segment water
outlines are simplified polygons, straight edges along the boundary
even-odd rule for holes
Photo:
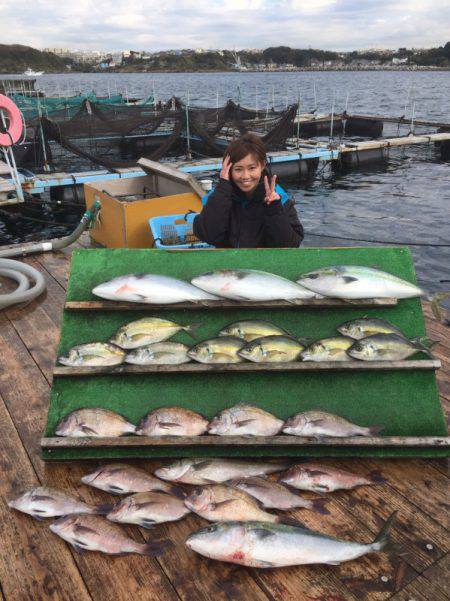
[[[281,182],[295,198],[306,233],[304,246],[345,246],[377,243],[418,243],[426,246],[411,246],[420,283],[429,291],[450,290],[450,175],[449,164],[441,160],[438,149],[431,146],[391,150],[389,161],[336,175],[328,165],[309,184],[288,180]],[[174,94],[198,106],[222,106],[230,97],[246,106],[263,110],[275,100],[275,108],[280,109],[300,98],[302,113],[317,108],[318,112],[329,113],[333,104],[337,113],[347,108],[348,112],[411,117],[450,122],[450,72],[379,72],[236,73],[158,74],[80,74],[46,75],[39,78],[39,86],[49,95],[63,95],[94,90],[101,96],[118,91],[132,97],[146,97],[154,92],[157,99],[166,100]],[[0,212],[0,245],[22,240],[34,240],[60,236],[74,228],[83,209],[75,205],[65,208],[37,203],[28,214],[36,221],[3,219]],[[397,135],[397,125],[385,125],[384,135]],[[399,132],[404,135],[408,129],[403,127]],[[11,210],[16,214],[21,210],[15,207]],[[57,226],[42,222],[58,222]]]

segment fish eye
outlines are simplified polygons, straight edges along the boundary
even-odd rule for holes
[[[358,351],[362,351],[363,349],[362,345],[360,344],[355,344],[354,349]]]
[[[306,276],[304,276],[308,279],[317,279],[319,276],[319,274],[313,273],[311,274],[310,274]]]

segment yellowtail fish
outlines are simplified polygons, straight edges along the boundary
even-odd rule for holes
[[[78,345],[70,349],[67,355],[60,356],[58,360],[61,364],[72,367],[78,367],[113,366],[123,363],[125,356],[124,351],[114,345],[106,343],[95,342],[86,344]]]
[[[220,336],[220,337],[207,340],[199,343],[190,349],[187,353],[188,357],[202,363],[209,364],[236,363],[242,363],[243,359],[237,352],[244,346],[245,342],[241,339],[230,336]]]
[[[155,524],[180,520],[191,512],[181,499],[175,497],[163,492],[142,492],[129,496],[122,500],[116,505],[112,509],[107,515],[108,520],[115,522],[134,524],[147,528],[151,528]]]
[[[126,363],[138,365],[177,365],[186,363],[191,360],[187,354],[189,349],[188,345],[167,341],[163,342],[155,343],[135,349],[128,353],[125,358]]]
[[[208,433],[224,436],[231,435],[242,435],[275,436],[281,429],[284,422],[273,415],[255,406],[243,404],[239,404],[222,411],[216,416],[212,420],[208,428]]]
[[[345,322],[336,328],[343,335],[358,340],[376,334],[389,334],[393,333],[404,337],[403,332],[397,327],[382,319],[370,317],[366,317],[358,319]]]
[[[323,436],[338,437],[365,436],[377,436],[383,428],[383,426],[362,427],[350,422],[342,417],[321,411],[305,411],[297,414],[289,418],[285,423],[283,428],[283,432],[290,435],[319,437]]]
[[[205,433],[209,422],[200,414],[185,408],[177,407],[162,407],[149,412],[140,422],[136,430],[136,434],[146,436],[171,436],[175,435],[182,436],[197,436]]]
[[[351,360],[346,351],[354,344],[354,339],[341,336],[339,337],[332,337],[319,340],[311,344],[302,351],[300,358],[304,361],[313,361],[317,362],[328,361],[347,361]]]
[[[278,362],[289,362],[299,360],[301,352],[306,348],[298,341],[288,336],[266,336],[268,337],[258,338],[247,344],[238,353],[239,356],[250,361],[259,363]]]
[[[222,329],[219,333],[220,336],[234,336],[242,339],[248,342],[250,342],[258,338],[274,335],[290,336],[290,334],[281,328],[269,322],[261,320],[249,320],[247,321],[241,321],[232,323]]]
[[[395,516],[395,511],[388,519],[373,542],[366,544],[330,537],[303,527],[255,521],[243,522],[221,522],[202,529],[190,535],[186,541],[187,547],[204,556],[213,559],[256,568],[271,568],[295,565],[316,564],[338,565],[346,561],[350,561],[369,553],[378,552],[391,552],[397,549],[391,542],[389,533]]]
[[[102,515],[108,513],[112,506],[110,505],[90,505],[74,497],[56,489],[44,486],[38,486],[22,494],[15,499],[8,502],[8,506],[22,512],[30,515],[39,520],[46,518],[55,517],[72,514],[97,514]]]
[[[181,325],[167,319],[151,317],[147,317],[127,324],[121,327],[111,339],[110,342],[126,350],[134,349],[151,344],[161,342],[170,338],[180,331],[185,331],[191,335],[192,331],[196,329],[197,325]]]
[[[300,490],[317,492],[318,493],[327,493],[339,490],[349,490],[359,486],[368,485],[385,482],[376,472],[370,477],[361,476],[348,471],[324,465],[314,462],[305,463],[293,466],[284,474],[280,475],[280,481],[290,486]]]
[[[357,341],[349,348],[347,352],[350,357],[365,361],[393,361],[405,359],[419,352],[423,352],[432,358],[434,358],[429,349],[418,340],[409,340],[396,334],[376,334]]]
[[[169,493],[173,493],[173,489],[172,485],[160,480],[144,470],[127,464],[115,463],[102,466],[81,478],[82,482],[95,488],[114,494],[126,494],[139,492],[160,491]]]
[[[117,413],[107,409],[99,408],[87,408],[76,410],[70,413],[61,420],[55,431],[57,436],[82,437],[116,437],[135,433],[135,425],[127,421],[124,417]]]

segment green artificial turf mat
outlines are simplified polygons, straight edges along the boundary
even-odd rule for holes
[[[55,378],[53,386],[45,436],[53,436],[57,423],[70,411],[83,407],[104,407],[119,412],[134,423],[153,408],[169,405],[191,408],[210,418],[222,409],[242,401],[256,404],[283,419],[301,411],[319,408],[342,416],[361,425],[383,425],[385,436],[443,436],[447,434],[434,371],[405,371],[339,372],[237,373],[160,374]],[[415,283],[414,267],[408,248],[375,247],[371,248],[307,249],[254,249],[207,251],[175,251],[120,249],[74,250],[67,296],[68,301],[94,300],[91,290],[95,285],[122,274],[147,272],[164,274],[186,280],[198,274],[220,268],[255,268],[278,274],[293,280],[306,271],[333,264],[353,264],[373,266]],[[108,340],[121,325],[148,315],[168,317],[182,324],[199,323],[198,338],[205,339],[216,335],[226,324],[243,319],[266,319],[286,329],[296,336],[317,339],[336,334],[336,326],[347,320],[368,315],[386,319],[402,329],[408,337],[425,336],[425,326],[419,299],[400,300],[396,307],[316,309],[227,310],[223,311],[200,308],[193,310],[176,310],[173,305],[166,310],[130,311],[64,311],[58,355],[63,354],[76,344]],[[56,449],[43,451],[46,459],[109,458],[175,456],[258,456],[441,456],[447,449],[428,448],[306,447],[246,447],[152,447],[101,449]],[[172,340],[193,344],[192,339],[184,332],[180,332]]]

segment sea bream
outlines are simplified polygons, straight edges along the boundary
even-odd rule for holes
[[[107,519],[114,522],[126,523],[138,525],[147,528],[151,528],[154,524],[180,520],[191,512],[181,499],[164,492],[140,492],[125,498],[115,505],[107,515]]]
[[[39,520],[47,518],[73,514],[93,514],[104,515],[111,509],[111,505],[90,505],[74,497],[56,489],[44,486],[39,486],[23,493],[15,499],[8,501],[8,506],[22,512],[32,516]]]
[[[193,285],[205,291],[223,298],[241,301],[260,301],[283,300],[291,301],[315,298],[317,295],[299,284],[277,275],[261,271],[249,269],[223,269],[198,275],[190,281]]]
[[[170,338],[180,331],[184,331],[192,336],[192,331],[196,329],[198,325],[180,325],[173,321],[166,319],[151,317],[146,317],[141,319],[128,323],[121,327],[110,340],[110,342],[126,350],[134,349],[151,344],[161,342]]]
[[[340,265],[321,268],[302,275],[297,279],[297,283],[314,292],[329,297],[348,299],[387,298],[393,298],[402,299],[425,295],[424,291],[415,285],[386,272],[371,267],[348,265]]]
[[[184,501],[187,508],[204,518],[210,521],[226,521],[231,520],[238,521],[257,520],[267,522],[278,522],[280,518],[276,515],[268,513],[261,508],[255,498],[243,491],[223,484],[212,484],[197,488],[190,493]]]
[[[238,351],[238,355],[243,358],[250,361],[260,363],[287,362],[295,361],[300,359],[300,355],[305,347],[301,342],[289,336],[279,336],[269,336],[256,339],[251,342],[246,344],[242,349]]]
[[[389,334],[393,333],[404,337],[403,332],[396,326],[383,319],[372,317],[364,317],[358,319],[347,321],[338,326],[337,329],[342,335],[354,339],[359,340],[375,334]]]
[[[142,418],[136,429],[136,434],[146,436],[197,436],[205,433],[209,422],[201,415],[191,410],[179,407],[161,407],[150,412]]]
[[[184,281],[164,275],[154,274],[146,273],[148,274],[130,274],[120,276],[100,284],[93,288],[92,293],[104,299],[129,302],[133,302],[153,304],[171,304],[183,302],[200,302],[206,300],[218,300],[218,297],[208,293]]]
[[[243,361],[243,358],[239,356],[238,351],[243,348],[245,343],[242,339],[230,336],[221,336],[219,337],[203,341],[194,346],[187,351],[187,356],[198,362],[206,364],[216,364],[239,363]]]
[[[433,356],[429,348],[428,348],[418,340],[409,340],[396,334],[376,334],[353,342],[355,343],[347,350],[347,354],[352,358],[366,361],[390,361],[403,360],[419,352],[424,352],[433,359]]]
[[[234,322],[226,326],[219,332],[219,336],[235,336],[249,342],[258,338],[275,335],[290,336],[289,332],[267,321],[261,320],[244,320],[242,321]]]
[[[127,464],[115,463],[101,466],[92,472],[83,476],[81,480],[83,483],[112,494],[127,494],[139,492],[158,491],[173,493],[173,485],[167,483],[155,477],[151,474],[142,469]]]
[[[167,341],[152,344],[131,350],[125,357],[125,362],[130,364],[139,365],[177,365],[189,362],[190,358],[187,354],[189,347],[185,344]]]
[[[253,521],[247,522],[221,522],[202,529],[190,535],[186,541],[187,547],[204,556],[213,559],[256,568],[271,568],[295,565],[318,564],[338,565],[343,562],[352,560],[372,552],[391,552],[396,548],[391,542],[389,534],[395,514],[395,511],[388,519],[373,542],[366,544],[330,537],[300,526]]]
[[[209,434],[224,436],[235,435],[241,435],[248,436],[252,435],[261,436],[274,436],[280,432],[283,422],[270,413],[258,407],[242,403],[224,410],[214,417],[210,423],[208,429]]]
[[[324,361],[349,361],[352,359],[346,352],[354,343],[354,339],[341,336],[337,336],[335,337],[325,338],[312,343],[301,352],[300,357],[303,361],[323,362]]]
[[[376,426],[366,427],[360,426],[349,421],[342,417],[322,411],[307,411],[301,412],[289,418],[284,424],[283,431],[286,434],[308,437],[321,437],[325,436],[336,437],[367,436],[377,436],[383,428],[383,426]]]
[[[108,554],[119,555],[117,554],[132,553],[154,557],[163,554],[170,542],[156,541],[144,543],[137,542],[127,536],[121,527],[101,517],[84,515],[73,515],[60,518],[49,526],[50,530],[72,545],[77,552],[92,551],[98,551]]]
[[[362,476],[348,471],[324,465],[320,463],[312,462],[292,466],[286,473],[281,475],[279,481],[299,490],[310,491],[318,493],[327,493],[339,490],[349,490],[359,486],[368,485],[385,482],[377,473],[370,477]]]
[[[120,365],[125,359],[125,352],[116,346],[108,343],[96,342],[78,345],[71,348],[66,355],[58,356],[58,362],[64,365],[72,367],[102,367]]]
[[[188,458],[178,460],[171,464],[160,468],[155,471],[156,476],[164,480],[179,482],[189,484],[199,484],[222,483],[240,477],[245,477],[268,474],[280,471],[289,467],[289,462],[263,462],[221,458],[214,459],[196,458]]]
[[[63,418],[57,426],[55,432],[57,436],[82,437],[116,437],[135,433],[135,425],[127,421],[124,417],[117,413],[107,409],[99,408],[86,408],[73,411]]]

